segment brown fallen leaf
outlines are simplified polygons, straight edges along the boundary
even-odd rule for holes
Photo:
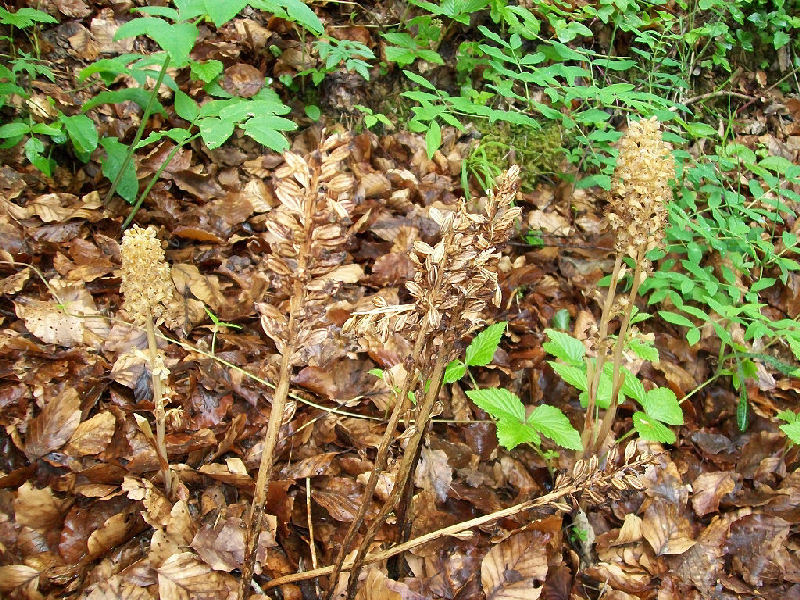
[[[736,486],[737,477],[736,473],[726,471],[724,472],[710,472],[700,474],[695,480],[692,485],[693,490],[692,505],[696,514],[702,516],[717,511],[719,507],[719,503],[723,496],[733,491]]]
[[[69,501],[57,498],[49,487],[36,489],[31,482],[27,481],[18,489],[16,498],[14,502],[14,514],[15,522],[21,526],[25,526],[44,531],[60,526]]]
[[[104,450],[110,442],[116,428],[116,419],[110,411],[104,411],[79,424],[77,428],[69,440],[64,452],[75,457],[98,454]]]
[[[688,520],[681,512],[677,505],[657,496],[650,501],[644,513],[642,525],[642,534],[657,555],[677,555],[681,554],[693,546],[695,542],[692,536],[691,525]]]
[[[88,587],[85,596],[83,596],[84,600],[150,600],[153,598],[146,588],[138,586],[126,581],[118,575],[114,575],[107,580],[102,580]]]
[[[24,452],[30,460],[34,460],[50,452],[58,449],[66,443],[77,429],[81,418],[80,401],[77,391],[73,388],[66,388],[56,396],[47,400],[40,414],[31,421],[25,436]]]
[[[448,463],[448,458],[446,453],[442,450],[432,450],[424,446],[421,451],[420,457],[415,474],[415,485],[432,493],[438,502],[443,502],[447,499],[453,477],[452,470]]]
[[[481,582],[487,600],[536,600],[540,597],[548,569],[548,560],[546,548],[546,542],[549,536],[537,531],[517,533],[493,547],[484,558],[481,567]]]
[[[26,588],[32,591],[36,590],[38,586],[39,571],[29,566],[22,564],[7,565],[0,566],[0,592],[10,592],[18,588]]]
[[[236,580],[229,575],[213,570],[192,552],[184,552],[170,556],[158,570],[158,581],[160,600],[194,600],[200,598],[205,598],[217,600],[235,600],[236,596],[237,584]]]

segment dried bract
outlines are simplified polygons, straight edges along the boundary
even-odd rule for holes
[[[125,232],[121,246],[122,268],[122,276],[121,291],[124,297],[123,307],[134,324],[143,325],[151,318],[159,322],[168,316],[167,306],[173,294],[174,288],[170,274],[170,269],[165,259],[164,251],[156,235],[156,230],[151,227],[143,229],[135,225]]]
[[[498,179],[495,190],[489,192],[483,215],[467,212],[466,203],[462,198],[453,212],[446,212],[431,208],[430,216],[440,227],[441,237],[435,247],[419,240],[414,243],[410,258],[416,269],[414,279],[405,284],[415,303],[395,306],[376,305],[375,309],[355,313],[344,328],[363,334],[373,334],[383,338],[394,332],[415,336],[420,323],[425,323],[430,332],[448,332],[456,337],[462,337],[481,325],[483,310],[489,301],[498,307],[502,298],[497,278],[497,267],[502,247],[512,233],[514,222],[520,215],[520,208],[511,206],[519,187],[519,167],[513,166]]]
[[[671,154],[671,146],[662,140],[659,122],[654,118],[631,123],[626,134],[620,141],[609,212],[607,216],[610,225],[615,234],[617,251],[636,259],[640,251],[646,252],[661,245],[664,237],[667,218],[666,204],[673,197],[669,183],[674,177],[674,160]]]

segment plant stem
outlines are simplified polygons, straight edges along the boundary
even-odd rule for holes
[[[109,203],[134,155],[136,146],[141,139],[148,120],[150,116],[170,61],[169,54],[165,54],[164,61],[159,72],[155,86],[150,96],[147,104],[144,110],[140,124],[123,162],[113,181],[111,186],[104,199],[104,205]]]
[[[152,188],[163,172],[170,163],[180,148],[197,137],[197,134],[180,144],[176,144],[156,171],[151,178],[143,192],[141,192],[130,212],[123,223],[121,229],[124,230],[130,225],[135,215],[138,211],[146,198],[149,194]],[[134,143],[132,147],[136,145]]]
[[[173,475],[169,466],[165,440],[165,432],[166,414],[161,376],[155,370],[157,362],[158,352],[156,337],[152,316],[148,315],[146,326],[148,345],[150,356],[151,377],[153,393],[154,413],[156,425],[156,448],[164,482],[166,496],[171,499],[175,490]]]

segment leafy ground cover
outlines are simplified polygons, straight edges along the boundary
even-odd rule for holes
[[[754,0],[663,4],[621,0],[577,3],[489,0],[378,2],[368,6],[342,2],[179,0],[161,3],[56,0],[0,7],[0,349],[0,592],[10,598],[409,598],[800,598],[800,405],[800,265],[797,261],[800,195],[800,99],[797,3]]]

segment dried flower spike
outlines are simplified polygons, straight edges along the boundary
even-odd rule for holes
[[[135,225],[125,232],[121,246],[122,266],[122,278],[121,291],[124,297],[123,307],[135,325],[144,325],[151,318],[161,322],[167,315],[167,304],[172,296],[173,288],[170,272],[160,241],[156,236],[156,230],[151,227],[143,229]]]
[[[669,181],[674,178],[674,160],[671,154],[671,146],[662,140],[660,126],[657,120],[653,118],[631,123],[625,136],[620,140],[617,164],[614,174],[614,186],[612,192],[608,221],[615,234],[617,251],[636,259],[639,251],[646,252],[661,245],[664,237],[667,218],[666,204],[672,197]]]

